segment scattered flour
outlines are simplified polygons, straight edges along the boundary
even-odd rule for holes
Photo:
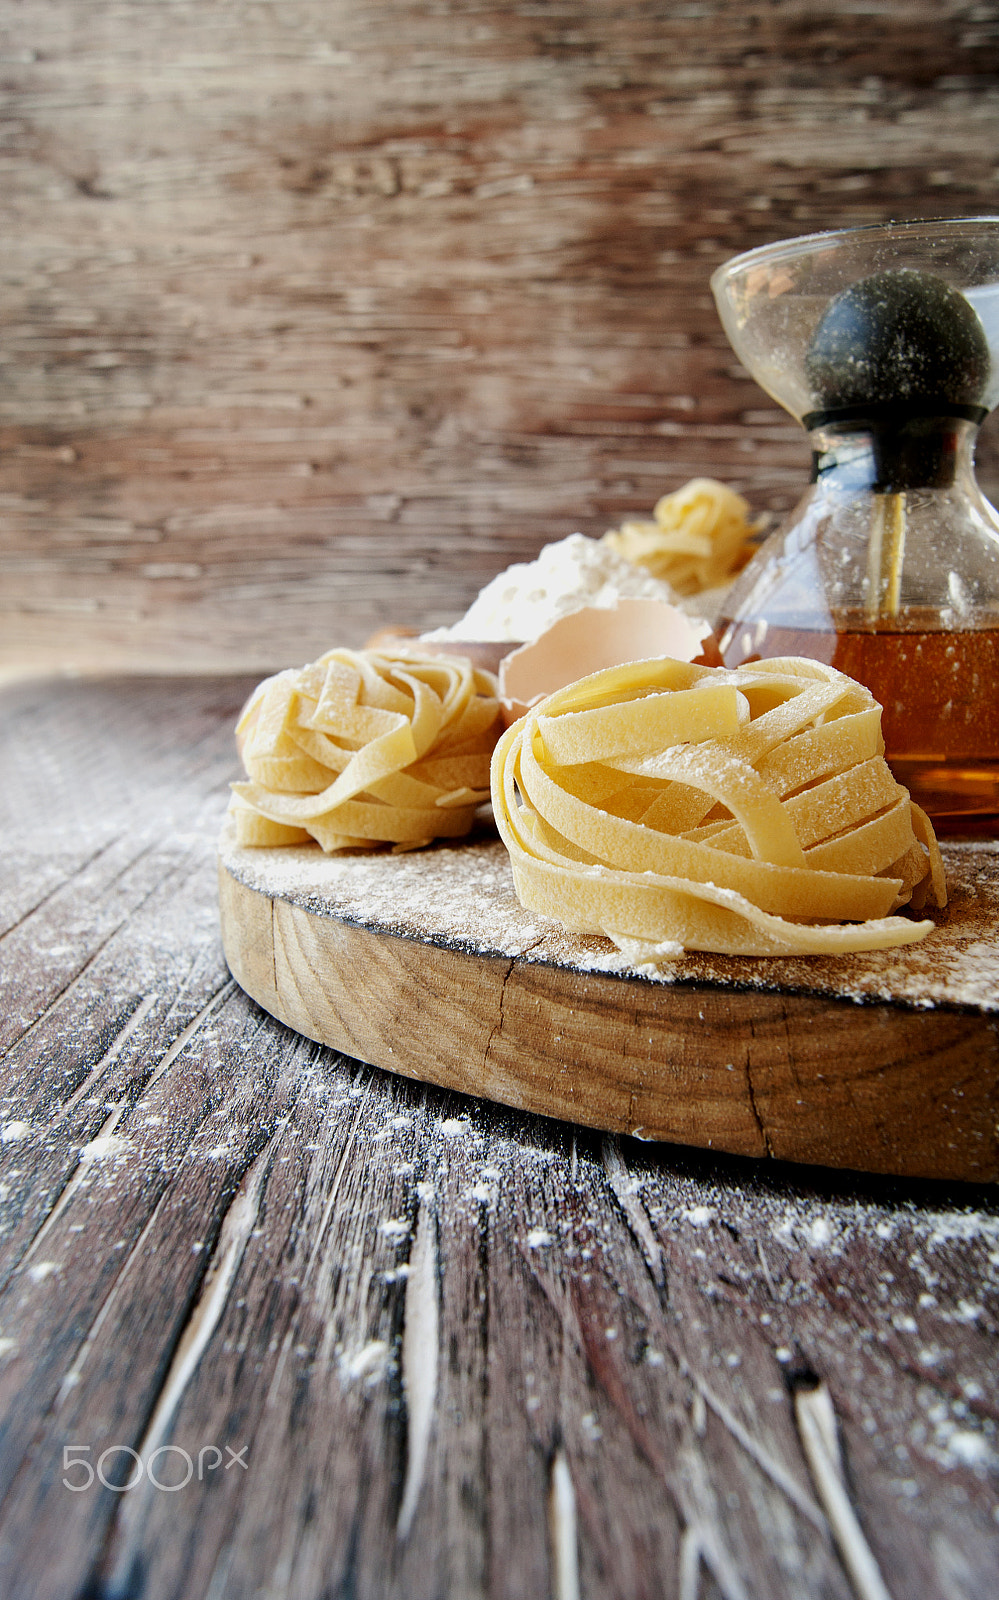
[[[408,1236],[411,1230],[409,1222],[405,1219],[399,1218],[393,1218],[383,1221],[379,1226],[379,1232],[387,1239],[398,1239]]]
[[[956,1464],[973,1468],[990,1466],[994,1459],[994,1453],[989,1442],[982,1434],[964,1429],[957,1429],[949,1435],[945,1443],[947,1458],[944,1463],[946,1467]]]
[[[462,1118],[445,1118],[438,1123],[438,1128],[442,1135],[449,1138],[461,1137],[474,1132],[472,1125],[468,1119]]]
[[[94,1138],[80,1147],[79,1156],[81,1163],[87,1163],[113,1159],[127,1153],[130,1148],[129,1141],[120,1135],[110,1134]]]
[[[33,1283],[43,1282],[46,1278],[59,1270],[58,1262],[45,1260],[33,1264],[28,1270],[28,1275]]]
[[[362,1381],[366,1386],[370,1386],[382,1379],[392,1364],[393,1356],[392,1347],[387,1341],[380,1339],[373,1339],[349,1355],[341,1357],[340,1366],[341,1374],[349,1380]]]

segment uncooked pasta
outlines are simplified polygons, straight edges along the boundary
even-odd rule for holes
[[[353,650],[339,648],[304,668],[284,671],[264,681],[247,702],[237,726],[237,740],[249,782],[234,783],[232,803],[239,844],[271,847],[315,840],[326,852],[390,844],[396,849],[414,849],[438,837],[460,837],[470,830],[478,804],[489,797],[489,759],[502,726],[495,678],[459,656],[438,657],[418,650]]]
[[[724,484],[709,478],[694,478],[678,490],[660,498],[653,510],[652,519],[631,519],[603,536],[603,542],[634,564],[645,568],[655,578],[667,582],[678,596],[685,597],[726,585],[755,552],[759,525],[750,520],[750,509],[746,500]]]
[[[598,672],[548,697],[505,733],[491,763],[493,808],[522,905],[579,932],[607,934],[634,963],[659,962],[688,949],[743,955],[820,954],[879,949],[921,940],[935,924],[894,913],[947,899],[939,852],[929,821],[893,778],[884,760],[879,707],[867,689],[830,667],[802,658],[776,658],[729,671],[667,659],[634,663]]]

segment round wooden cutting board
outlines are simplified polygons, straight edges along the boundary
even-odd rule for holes
[[[999,844],[987,840],[944,847],[951,902],[931,937],[919,945],[861,956],[764,959],[688,954],[659,974],[625,968],[608,940],[571,934],[523,910],[515,899],[506,851],[492,833],[407,854],[368,853],[325,857],[317,847],[241,849],[226,831],[220,847],[220,908],[225,954],[236,980],[267,1011],[301,1033],[380,1068],[508,1105],[613,1132],[749,1155],[906,1176],[995,1182],[999,1172]]]

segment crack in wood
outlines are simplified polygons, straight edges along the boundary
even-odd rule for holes
[[[78,970],[63,986],[49,1002],[38,1016],[33,1019],[24,1030],[13,1039],[3,1054],[5,1056],[28,1040],[34,1032],[50,1019],[60,1005],[84,979],[90,969],[107,947],[130,919],[131,914],[123,919],[101,941]]]
[[[149,1014],[160,998],[158,994],[153,993],[143,997],[127,1021],[78,1087],[54,1115],[48,1125],[48,1130],[52,1131],[66,1118],[101,1076],[106,1068],[117,1059],[128,1040]]]
[[[281,1117],[273,1135],[246,1170],[238,1192],[225,1213],[214,1252],[173,1353],[172,1360],[144,1430],[133,1448],[143,1460],[148,1460],[165,1438],[184,1394],[221,1319],[250,1238],[258,1222],[264,1188],[270,1172],[274,1151],[285,1131],[286,1119]],[[108,1575],[106,1593],[127,1595],[131,1576],[132,1546],[129,1531],[142,1522],[141,1495],[124,1505],[110,1531],[102,1567]]]
[[[581,1590],[580,1585],[575,1491],[570,1470],[563,1446],[559,1445],[554,1454],[550,1468],[548,1509],[551,1556],[553,1600],[580,1600]]]
[[[791,1503],[820,1531],[828,1532],[828,1524],[822,1509],[792,1476],[749,1431],[711,1388],[671,1338],[667,1336],[666,1343],[679,1369],[705,1404],[716,1416],[733,1438]],[[648,1458],[653,1465],[662,1470],[657,1451]]]
[[[560,1407],[565,1407],[568,1342],[566,1335],[570,1323],[574,1324],[578,1341],[592,1376],[623,1421],[636,1448],[664,1488],[682,1525],[698,1525],[699,1549],[723,1600],[750,1600],[737,1569],[720,1536],[698,1522],[684,1475],[673,1472],[659,1436],[649,1431],[621,1383],[606,1341],[598,1331],[584,1297],[590,1275],[589,1271],[558,1287],[532,1264],[533,1276],[555,1311],[562,1334],[562,1371],[559,1381]],[[700,1391],[710,1400],[715,1398],[699,1382],[681,1354],[667,1341],[681,1371],[694,1386],[695,1397]],[[792,1484],[792,1500],[811,1506],[820,1526],[825,1527],[820,1511]],[[749,1449],[758,1465],[764,1461],[775,1467],[764,1451]],[[776,1465],[776,1482],[787,1491],[787,1475]]]
[[[185,1047],[225,997],[237,987],[231,978],[214,994],[168,1049],[149,1077],[144,1080],[134,1096],[125,1095],[115,1102],[109,1115],[93,1137],[81,1149],[65,1174],[50,1209],[28,1241],[22,1254],[11,1266],[0,1288],[29,1260],[73,1200],[85,1173],[87,1164],[83,1154],[87,1147],[112,1136],[120,1121],[137,1106],[153,1085],[161,1079]],[[154,995],[145,997],[112,1044],[65,1105],[56,1113],[46,1132],[52,1131],[65,1119],[103,1070],[116,1059],[128,1038],[141,1024],[160,997]]]
[[[695,1398],[699,1396],[702,1403],[710,1408],[732,1437],[764,1473],[798,1510],[820,1531],[828,1533],[828,1524],[822,1509],[792,1476],[749,1431],[709,1386],[671,1339],[666,1342],[680,1370],[693,1387]],[[729,1563],[716,1551],[708,1552],[705,1547],[704,1553],[720,1586],[726,1593],[723,1579]],[[664,1465],[658,1458],[658,1451],[649,1456],[650,1463],[660,1472]],[[635,1440],[642,1449],[641,1440]]]
[[[654,1284],[662,1292],[666,1286],[665,1257],[661,1246],[653,1231],[648,1214],[633,1188],[629,1170],[623,1159],[618,1140],[609,1135],[602,1141],[602,1161],[608,1181],[628,1225],[641,1250]]]
[[[757,1440],[682,1356],[674,1350],[674,1354],[680,1362],[681,1369],[701,1394],[705,1402],[735,1440],[772,1482],[782,1491],[792,1504],[822,1532],[827,1532],[827,1522],[822,1510],[800,1486],[792,1475]]]
[[[502,1031],[504,1019],[504,1009],[506,989],[514,970],[530,951],[544,943],[544,936],[540,936],[526,945],[515,957],[510,958],[506,971],[503,977],[500,990],[497,1021],[491,1027],[483,1052],[483,1067],[487,1064],[490,1051],[494,1040]]]
[[[237,987],[235,980],[230,978],[220,986],[168,1049],[150,1076],[144,1083],[137,1099],[141,1099],[165,1074],[187,1045],[222,1002],[236,991]]]
[[[120,932],[127,926],[135,916],[160,890],[173,869],[169,868],[157,883],[150,886],[100,941],[91,952],[78,970],[63,986],[42,1011],[3,1051],[3,1055],[23,1044],[46,1020],[51,1017],[59,1005],[78,987],[95,963]],[[115,883],[153,851],[155,844],[150,844],[140,851],[114,875],[110,882]],[[98,851],[97,856],[101,855],[105,851]]]
[[[778,1304],[779,1296],[761,1240],[757,1239],[755,1243],[756,1252],[762,1271],[763,1277],[772,1300]]]
[[[133,1099],[126,1095],[114,1104],[111,1112],[88,1144],[111,1137],[121,1120],[164,1075],[182,1051],[224,998],[237,987],[231,978],[215,993],[175,1040]],[[21,1256],[12,1266],[4,1283],[31,1258],[71,1202],[85,1173],[87,1163],[79,1152],[76,1161],[70,1166],[51,1208],[27,1244]],[[53,1120],[51,1128],[61,1123],[106,1066],[116,1058],[127,1039],[153,1007],[158,997],[154,995],[146,997],[100,1061]]]
[[[60,880],[44,895],[15,921],[0,932],[0,942],[19,929],[50,902],[61,890],[65,889],[67,882],[71,881],[71,877],[79,877],[104,853],[111,848],[113,840],[96,850],[75,868],[70,878]]]
[[[318,1225],[314,1232],[305,1270],[311,1273],[323,1246],[323,1242],[339,1193],[341,1182],[349,1160],[355,1153],[355,1141],[364,1109],[363,1102],[359,1096],[355,1111],[353,1123],[345,1138],[340,1160],[332,1177]]]
[[[109,1292],[97,1312],[71,1365],[67,1370],[56,1393],[52,1409],[58,1411],[78,1383],[91,1351],[97,1343],[102,1329],[118,1298],[133,1262],[140,1259],[148,1241],[160,1223],[162,1208],[170,1203],[171,1193],[169,1186],[165,1185],[145,1225],[125,1259]]]
[[[838,1437],[835,1412],[828,1387],[821,1381],[815,1384],[800,1384],[794,1392],[794,1409],[803,1450],[842,1560],[858,1600],[892,1600],[848,1494]]]
[[[483,1069],[487,1065],[490,1051],[495,1037],[502,1031],[504,1019],[504,1011],[506,988],[516,963],[516,958],[511,958],[507,965],[507,969],[503,977],[500,991],[497,1018],[492,1025],[483,1050]]]
[[[680,1542],[678,1569],[678,1587],[677,1600],[697,1600],[700,1591],[701,1543],[697,1530],[689,1524],[683,1531]]]
[[[750,1062],[751,1052],[751,1047],[746,1050],[745,1067],[745,1074],[748,1103],[762,1140],[766,1156],[773,1159],[774,1153],[769,1134],[765,1125],[757,1104]],[[750,1020],[751,1044],[755,1037],[755,1024]]]
[[[152,1415],[144,1432],[139,1449],[148,1453],[164,1436],[185,1390],[219,1322],[250,1237],[258,1219],[261,1199],[273,1152],[284,1131],[284,1126],[280,1125],[246,1171],[240,1189],[224,1216],[215,1253],[203,1280],[199,1296],[188,1318]]]
[[[42,1243],[71,1202],[88,1168],[83,1145],[53,1206],[29,1241],[24,1251],[9,1276],[24,1267]],[[113,1137],[114,1131],[130,1107],[127,1099],[115,1103],[90,1144]]]
[[[683,1530],[679,1546],[677,1600],[697,1600],[701,1590],[700,1578],[702,1562],[707,1568],[722,1600],[750,1600],[738,1573],[727,1558],[721,1557],[708,1530],[690,1522]]]
[[[396,1527],[397,1538],[401,1541],[407,1538],[421,1493],[436,1408],[439,1352],[438,1261],[436,1206],[432,1185],[422,1184],[418,1186],[419,1202],[405,1291],[401,1357],[401,1376],[406,1408],[406,1471]]]

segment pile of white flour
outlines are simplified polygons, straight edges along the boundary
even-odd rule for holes
[[[651,598],[682,605],[671,586],[621,556],[600,541],[577,533],[545,546],[533,562],[513,564],[484,587],[461,620],[423,636],[429,639],[481,641],[531,641],[562,617],[584,607],[612,608],[620,598]]]

